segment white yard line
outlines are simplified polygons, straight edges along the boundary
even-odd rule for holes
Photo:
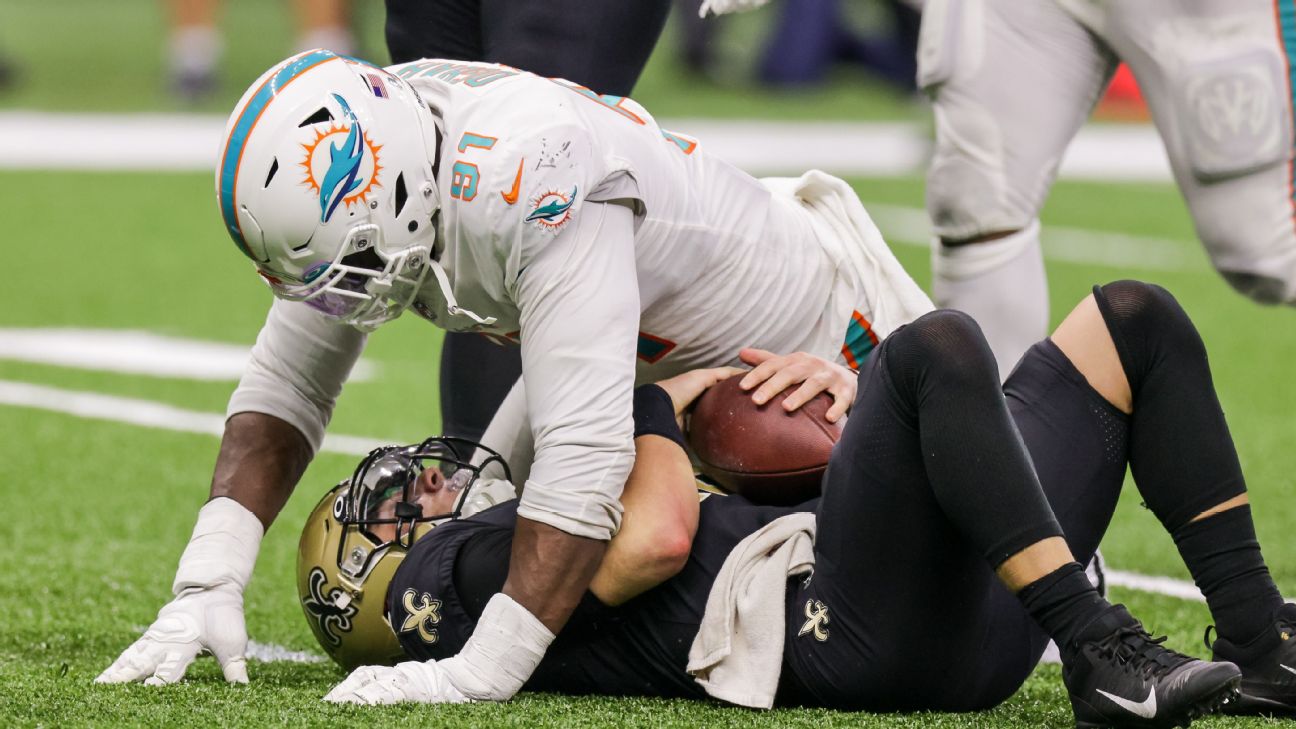
[[[223,430],[224,416],[220,414],[195,412],[156,402],[0,380],[0,405],[33,408],[86,418],[175,431],[220,436]],[[1191,600],[1202,601],[1202,596],[1193,583],[1166,577],[1150,576],[1108,569],[1106,573],[1108,584],[1116,586]],[[322,450],[348,455],[363,455],[384,442],[370,438],[336,435],[327,435]]]
[[[245,652],[245,657],[250,660],[267,663],[271,662],[318,663],[327,662],[327,657],[311,651],[298,651],[273,643],[263,643],[253,640],[249,640]],[[133,627],[134,632],[141,633],[147,631],[147,626],[139,625]]]
[[[27,169],[210,171],[223,133],[225,117],[210,115],[152,114],[81,114],[11,111],[0,113],[0,168]],[[798,174],[814,167],[839,175],[882,176],[920,174],[925,168],[932,142],[928,125],[904,122],[802,122],[685,118],[661,120],[664,127],[699,139],[713,154],[756,175]],[[1171,179],[1169,164],[1154,128],[1144,125],[1090,125],[1082,130],[1064,156],[1059,176],[1072,179],[1166,181]]]
[[[44,386],[0,379],[0,405],[30,408],[60,413],[82,418],[123,423],[131,425],[220,437],[223,433],[225,418],[223,414],[192,411],[159,402]],[[361,456],[388,442],[369,438],[327,434],[320,450],[345,455]]]
[[[110,372],[207,381],[237,381],[245,369],[251,351],[248,346],[164,336],[141,331],[67,328],[0,328],[0,359]],[[350,380],[361,381],[373,379],[375,368],[372,362],[362,360],[354,367]]]
[[[262,643],[253,640],[249,640],[245,654],[248,659],[263,662],[323,663],[328,660],[325,656],[309,651],[295,651],[273,643]]]
[[[1104,574],[1108,585],[1198,602],[1205,602],[1205,598],[1195,584],[1188,581],[1167,577],[1146,575],[1124,571],[1107,569]]]
[[[1108,266],[1127,270],[1134,269],[1157,271],[1203,271],[1210,269],[1204,252],[1199,245],[1190,242],[1158,237],[1131,235],[1062,226],[1044,225],[1041,234],[1045,258],[1061,262]],[[866,208],[886,240],[893,244],[928,247],[932,236],[930,222],[925,211],[917,208],[864,201]]]

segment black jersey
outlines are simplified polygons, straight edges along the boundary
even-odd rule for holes
[[[702,698],[706,694],[685,671],[688,651],[698,630],[712,582],[736,543],[771,521],[797,510],[814,510],[815,501],[794,508],[757,506],[739,496],[706,498],[701,504],[699,526],[686,567],[675,577],[615,609],[602,605],[589,594],[549,650],[525,688],[532,690],[619,695],[643,695]],[[507,572],[517,505],[510,501],[470,517],[438,526],[414,545],[394,575],[388,595],[390,621],[408,656],[421,660],[447,658],[459,652],[471,634],[485,602],[502,588]]]

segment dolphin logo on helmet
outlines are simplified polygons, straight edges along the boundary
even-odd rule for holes
[[[348,136],[341,147],[330,143],[330,165],[320,185],[321,222],[327,222],[342,201],[360,186],[362,181],[358,178],[365,148],[364,135],[361,125],[343,97],[335,93],[334,97],[341,106],[350,121]]]

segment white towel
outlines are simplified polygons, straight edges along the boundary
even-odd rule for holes
[[[724,562],[709,595],[700,627],[690,649],[687,670],[711,697],[742,706],[767,709],[772,707],[781,671],[786,623],[786,592],[788,576],[812,573],[814,561],[813,546],[816,524],[813,513],[796,513],[774,520],[739,543]]]
[[[797,178],[764,178],[760,181],[771,191],[800,199],[810,210],[816,223],[821,225],[820,242],[837,262],[840,270],[849,271],[851,279],[863,281],[873,331],[880,340],[899,327],[934,309],[933,303],[898,261],[852,188],[844,181],[818,170],[812,170]],[[852,307],[859,307],[861,303],[845,299],[835,302],[841,311],[834,312],[840,322],[850,321]]]

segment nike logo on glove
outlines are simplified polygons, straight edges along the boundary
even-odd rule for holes
[[[1098,693],[1103,695],[1122,708],[1141,718],[1151,719],[1157,715],[1157,704],[1155,690],[1150,690],[1148,697],[1143,702],[1137,702],[1119,697],[1100,689]]]
[[[507,204],[512,205],[518,201],[520,182],[523,172],[523,166],[525,159],[523,158],[519,163],[518,169],[511,188],[508,193],[500,191],[501,196]]]

